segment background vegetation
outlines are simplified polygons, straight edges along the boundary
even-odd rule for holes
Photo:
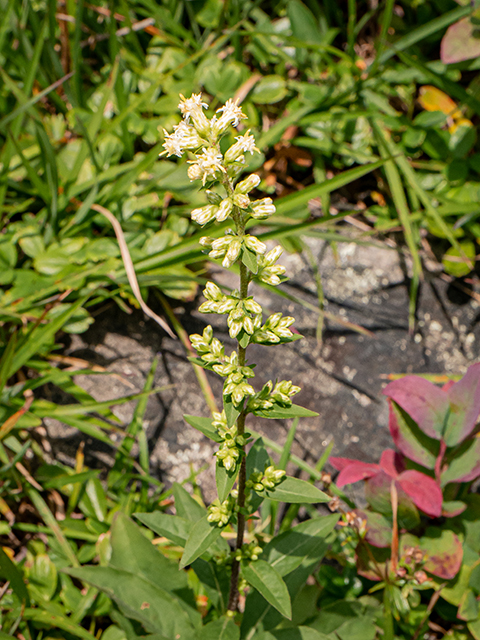
[[[206,272],[205,258],[197,242],[202,233],[189,221],[188,212],[204,199],[186,177],[186,163],[158,158],[165,133],[178,122],[178,93],[206,92],[214,109],[233,95],[241,100],[262,152],[248,167],[262,176],[259,192],[276,198],[277,215],[262,225],[261,237],[277,237],[288,250],[299,251],[306,233],[341,243],[352,223],[360,227],[365,238],[389,236],[410,266],[410,322],[413,327],[418,286],[429,268],[467,289],[472,285],[479,236],[480,156],[476,131],[480,110],[476,6],[445,0],[364,1],[148,0],[110,2],[74,0],[0,0],[0,429],[1,533],[0,573],[9,580],[2,597],[2,634],[19,638],[72,637],[131,640],[137,632],[105,596],[58,571],[93,561],[108,563],[108,533],[114,514],[168,509],[172,493],[149,475],[148,449],[140,426],[148,395],[152,390],[155,362],[131,424],[121,426],[107,403],[97,403],[73,381],[74,372],[66,370],[58,340],[62,333],[82,333],[94,321],[91,312],[110,299],[124,312],[139,304],[131,289],[112,225],[98,207],[106,207],[122,225],[144,299],[160,293],[168,316],[172,301],[193,301]],[[53,417],[111,445],[111,432],[124,434],[108,476],[86,468],[79,449],[75,470],[50,461],[43,448],[40,428],[45,417]],[[348,584],[338,596],[352,598],[363,591],[351,564]],[[45,385],[57,385],[71,400],[61,406],[46,399]],[[204,612],[205,589],[194,583],[198,611]],[[319,582],[334,599],[326,567]],[[376,618],[364,602],[361,615]],[[320,471],[310,470],[312,479],[319,479]]]

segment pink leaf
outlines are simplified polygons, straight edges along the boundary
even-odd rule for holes
[[[442,63],[447,64],[455,63],[474,58],[480,55],[480,40],[475,35],[476,30],[470,19],[467,17],[449,26],[441,42],[440,56]]]
[[[395,401],[417,424],[424,433],[432,438],[439,440],[442,436],[446,415],[449,408],[448,395],[432,383],[417,376],[407,376],[401,379],[389,383],[383,391],[383,394]]]
[[[444,436],[447,446],[453,446],[459,443],[467,437],[473,430],[477,421],[480,411],[480,363],[471,366],[463,377],[449,389],[448,394],[450,402],[450,412]]]
[[[400,454],[391,449],[383,450],[380,461],[380,466],[385,473],[391,477],[395,479],[405,468],[402,457]]]
[[[389,427],[392,438],[397,448],[408,458],[424,467],[432,469],[434,468],[439,445],[438,441],[431,439],[417,427],[416,423],[396,404],[390,400],[389,405]]]
[[[439,517],[442,512],[443,495],[441,490],[437,483],[430,477],[416,470],[407,470],[400,474],[397,479],[398,484],[413,501],[420,510],[432,517]]]
[[[360,461],[334,457],[329,459],[329,461],[336,469],[340,469],[340,473],[336,479],[336,483],[338,487],[357,482],[364,479],[369,478],[377,474],[380,470],[379,465],[371,463],[364,463]]]

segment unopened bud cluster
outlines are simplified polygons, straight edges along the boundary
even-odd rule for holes
[[[252,473],[246,483],[246,487],[252,489],[258,493],[267,490],[274,489],[282,480],[286,474],[284,470],[277,469],[272,465],[266,467],[265,472],[256,472]]]
[[[217,458],[229,472],[234,469],[242,454],[243,448],[248,440],[248,434],[238,435],[236,424],[229,428],[226,419],[225,412],[213,414],[212,426],[216,428],[220,441],[220,448],[215,454]]]
[[[221,502],[217,499],[212,502],[208,509],[207,521],[211,523],[223,528],[228,524],[234,512],[235,502],[234,498],[231,494],[225,501]]]

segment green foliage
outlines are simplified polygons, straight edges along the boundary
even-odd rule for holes
[[[319,516],[313,505],[343,494],[332,483],[319,490],[310,482],[282,475],[290,458],[314,480],[322,475],[279,445],[247,431],[243,442],[237,426],[243,408],[257,418],[294,419],[315,414],[286,400],[292,389],[283,381],[250,395],[249,373],[223,397],[224,418],[187,416],[188,423],[220,445],[215,474],[219,498],[211,512],[179,484],[167,492],[150,472],[142,422],[156,367],[154,362],[142,394],[100,404],[73,381],[74,372],[63,369],[57,336],[86,332],[99,305],[112,299],[123,311],[140,304],[114,230],[98,207],[104,207],[120,222],[144,298],[150,290],[182,302],[193,301],[203,280],[206,255],[199,245],[202,234],[188,216],[205,205],[205,197],[189,179],[186,163],[173,157],[158,159],[166,136],[178,122],[178,93],[206,92],[214,109],[238,92],[261,153],[248,158],[241,170],[258,172],[257,207],[250,208],[246,242],[239,252],[242,263],[263,285],[279,285],[283,276],[252,240],[278,239],[286,250],[302,250],[301,236],[312,233],[333,242],[353,239],[341,229],[345,215],[360,217],[377,236],[401,229],[413,266],[410,319],[413,324],[417,288],[434,255],[450,278],[463,278],[472,272],[478,247],[480,151],[475,127],[480,111],[476,73],[478,8],[446,0],[384,5],[369,12],[361,3],[301,2],[129,0],[113,5],[0,0],[0,321],[0,513],[0,575],[9,585],[0,598],[1,637],[131,640],[148,635],[154,640],[173,638],[284,640],[359,640],[421,637],[429,621],[451,627],[452,638],[480,639],[478,566],[480,509],[468,486],[478,474],[478,447],[468,417],[469,398],[460,397],[448,418],[429,432],[398,405],[392,404],[405,455],[411,456],[412,468],[396,473],[398,524],[410,530],[401,537],[396,574],[392,565],[392,483],[371,477],[368,509],[343,518],[344,527],[332,534],[338,516]],[[36,430],[45,418],[55,418],[114,449],[115,463],[106,474],[87,468],[79,448],[74,469],[50,459]],[[229,324],[241,347],[300,339],[287,333],[289,320],[276,318],[250,332],[251,309],[239,305]],[[423,515],[436,499],[412,491],[410,470],[430,479],[440,472],[442,520]],[[224,219],[208,231],[227,267],[237,258],[234,239]],[[235,562],[239,563],[246,612],[228,618],[229,576]],[[232,508],[242,460],[250,483],[245,514]],[[133,422],[122,426],[110,407],[129,400],[137,402]],[[241,515],[248,517],[245,542],[236,557],[229,546]],[[68,405],[46,400],[46,384],[69,396]],[[207,369],[236,363],[204,359],[206,351],[193,361]],[[234,144],[235,131],[227,130],[220,151]],[[319,332],[325,316],[319,282]],[[277,468],[265,447],[282,455]],[[276,195],[274,215],[267,197]],[[297,513],[310,519],[295,525]],[[295,503],[285,514],[281,502]],[[422,550],[419,562],[409,548]],[[228,305],[236,296],[222,292]],[[164,512],[174,502],[176,514]]]

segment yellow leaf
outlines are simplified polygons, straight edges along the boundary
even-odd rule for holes
[[[418,101],[423,108],[428,111],[439,111],[456,119],[462,118],[462,114],[453,100],[445,93],[433,86],[427,85],[420,88]]]
[[[459,118],[461,119],[456,120],[449,128],[450,135],[454,133],[458,127],[462,126],[467,127],[472,127],[474,126],[472,122],[468,119],[464,118]]]

